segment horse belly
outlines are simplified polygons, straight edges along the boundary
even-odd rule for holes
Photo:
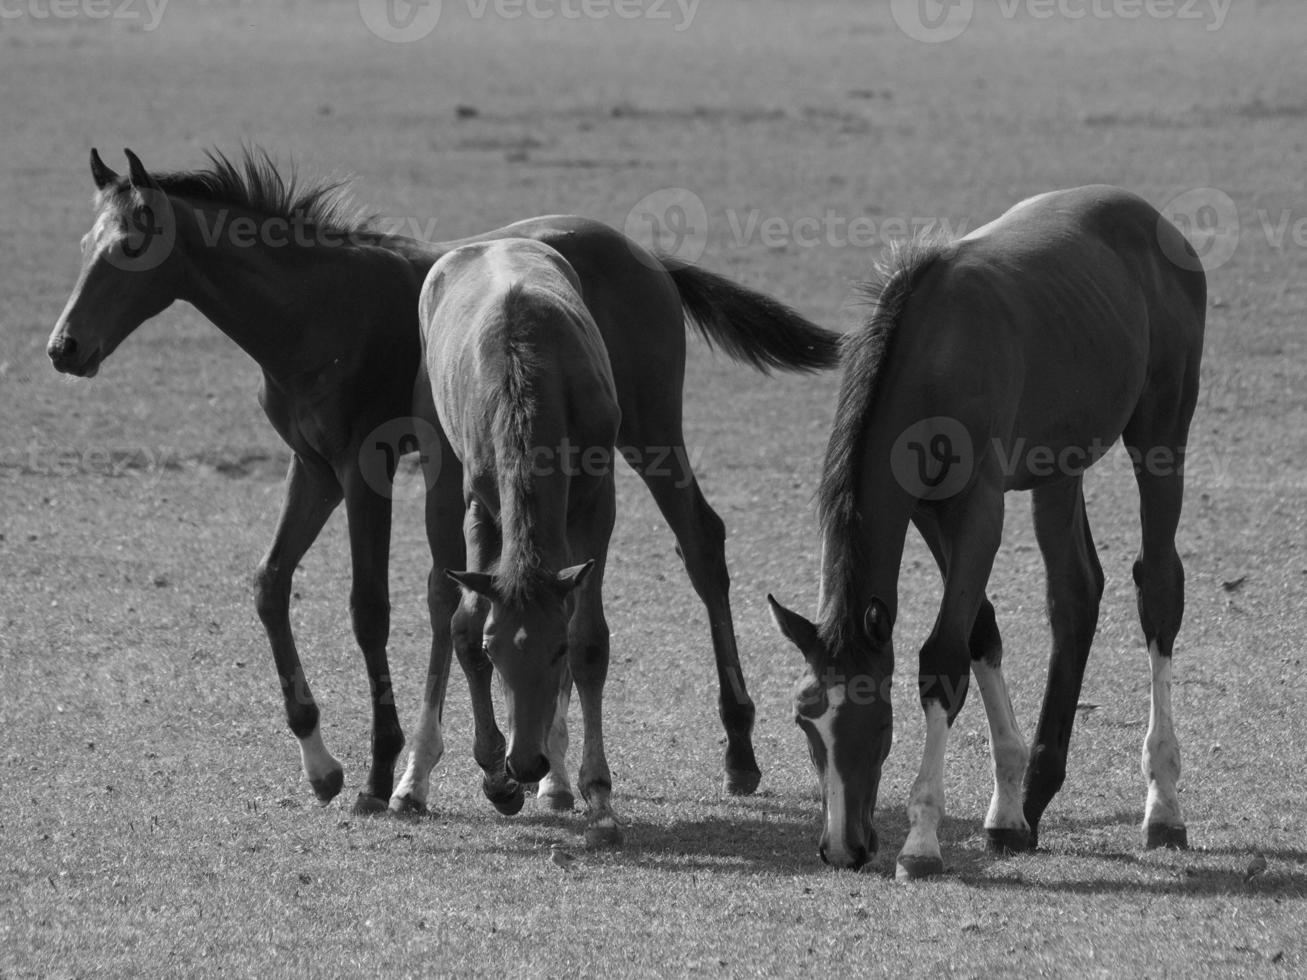
[[[1141,359],[1124,357],[1121,362],[1083,365],[1072,379],[1063,372],[1048,372],[1031,381],[1038,391],[1026,391],[1008,434],[995,440],[994,450],[1004,475],[1005,490],[1023,490],[1066,478],[1080,476],[1109,451],[1119,438],[1136,407],[1144,382],[1144,367]]]

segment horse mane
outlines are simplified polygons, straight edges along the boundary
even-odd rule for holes
[[[828,650],[838,657],[841,651],[854,649],[855,634],[861,626],[852,620],[860,599],[855,586],[857,570],[866,566],[856,495],[861,463],[860,444],[871,414],[883,368],[892,352],[894,337],[904,309],[917,283],[947,245],[946,241],[916,239],[894,243],[873,270],[872,277],[857,288],[871,308],[863,324],[843,337],[841,355],[843,370],[832,431],[827,446],[817,497],[819,523],[824,545],[823,575],[827,567],[819,633]]]
[[[503,298],[504,346],[502,386],[492,420],[500,498],[500,524],[502,547],[495,582],[497,592],[507,602],[522,606],[536,596],[551,579],[540,548],[537,515],[534,503],[534,441],[533,423],[538,401],[534,378],[539,364],[531,341],[537,309],[525,294],[524,284],[517,282],[511,286]]]
[[[235,161],[216,149],[207,149],[208,166],[197,170],[151,173],[152,177],[167,194],[215,204],[239,207],[291,222],[300,222],[342,234],[375,233],[374,223],[353,200],[346,180],[303,181],[292,166],[289,173],[283,173],[264,148],[244,146]],[[132,191],[125,176],[110,194],[114,199],[122,199]]]

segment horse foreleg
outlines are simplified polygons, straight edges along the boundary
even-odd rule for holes
[[[573,684],[570,668],[565,668],[560,683],[554,717],[548,736],[545,754],[549,761],[549,771],[539,784],[538,798],[545,801],[550,809],[557,811],[571,811],[575,804],[575,797],[567,774],[566,759],[569,743],[569,738],[567,717]]]
[[[483,792],[498,811],[506,815],[517,814],[525,804],[522,785],[508,775],[506,769],[506,741],[495,719],[491,688],[494,667],[483,645],[483,627],[490,603],[473,593],[465,592],[452,621],[452,642],[468,684],[474,728],[473,757],[483,772]],[[471,500],[466,507],[463,526],[469,570],[483,572],[491,569],[497,560],[501,545],[497,525],[476,500]]]
[[[911,789],[908,804],[909,833],[896,862],[896,877],[902,881],[943,874],[944,866],[937,833],[945,811],[943,769],[949,731],[965,701],[969,681],[970,641],[1002,532],[1003,502],[1001,481],[994,472],[979,473],[976,484],[965,495],[935,506],[946,563],[944,594],[934,628],[920,652],[918,684],[926,726],[926,738],[920,769]]]
[[[1022,804],[1022,784],[1030,753],[1019,727],[1002,668],[1003,649],[992,604],[986,598],[978,612],[969,643],[972,671],[980,691],[988,722],[995,790],[984,822],[989,850],[1001,853],[1012,853],[1030,850],[1033,846],[1031,831],[1024,815]]]
[[[1031,849],[1030,830],[1023,813],[1021,795],[1022,780],[1029,758],[1029,751],[1018,724],[1002,670],[1003,647],[992,604],[986,596],[978,610],[968,643],[972,670],[981,694],[988,722],[995,791],[984,823],[990,849],[1004,853]],[[928,508],[919,508],[913,519],[933,555],[942,574],[946,572],[947,560],[936,515]]]
[[[615,518],[615,487],[610,476],[602,489],[593,509],[587,514],[569,521],[569,542],[574,558],[594,559],[596,565],[575,595],[575,606],[568,624],[569,662],[580,700],[583,719],[583,752],[578,778],[580,791],[587,805],[586,843],[588,847],[619,847],[622,843],[622,833],[611,803],[611,776],[604,747],[602,717],[602,700],[610,656],[610,632],[603,612],[602,587],[609,541]]]
[[[343,769],[324,744],[320,730],[320,714],[301,664],[289,619],[289,605],[293,575],[299,563],[342,498],[342,490],[328,467],[308,463],[298,455],[292,455],[286,480],[283,504],[271,547],[258,566],[254,580],[256,608],[268,636],[275,665],[280,680],[289,728],[299,741],[304,771],[318,799],[325,803],[337,796],[343,784]]]
[[[389,632],[390,607],[388,589],[388,572],[392,503],[389,498],[372,490],[356,468],[345,475],[345,493],[352,561],[351,616],[356,640],[363,654],[370,684],[372,713],[371,768],[354,807],[356,814],[378,813],[386,809],[392,791],[394,768],[404,741],[394,701],[386,649]]]

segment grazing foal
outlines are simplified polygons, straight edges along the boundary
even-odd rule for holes
[[[507,239],[454,249],[434,265],[422,289],[420,312],[424,357],[419,387],[426,381],[443,434],[460,466],[468,570],[447,572],[465,592],[452,623],[455,650],[471,682],[487,680],[486,658],[500,674],[508,717],[506,774],[519,783],[540,781],[553,774],[540,793],[556,807],[570,809],[573,801],[562,769],[568,692],[574,675],[584,716],[584,745],[578,785],[589,807],[587,838],[592,845],[621,843],[609,800],[611,782],[603,745],[600,704],[608,665],[609,633],[602,606],[602,579],[615,513],[613,453],[621,416],[605,343],[581,297],[578,275],[556,250],[538,241]],[[516,809],[522,798],[503,786],[487,785],[491,798]],[[488,733],[485,717],[478,711],[476,742],[484,750]],[[459,480],[459,466],[450,466],[437,479]],[[460,533],[456,525],[433,531],[440,536]]]
[[[1207,292],[1201,262],[1179,232],[1142,199],[1115,188],[1096,186],[1038,195],[955,243],[911,246],[893,253],[866,326],[847,338],[844,375],[819,494],[823,547],[819,626],[770,600],[780,631],[800,648],[809,667],[796,694],[796,720],[805,733],[823,790],[822,858],[838,867],[861,867],[877,849],[872,823],[882,765],[892,742],[890,687],[900,564],[908,525],[915,524],[942,570],[945,590],[933,629],[919,654],[918,691],[926,722],[926,748],[908,803],[910,830],[896,865],[900,879],[937,874],[944,870],[936,832],[944,811],[943,768],[947,738],[974,672],[989,720],[996,789],[985,823],[991,848],[1014,851],[1034,848],[1041,815],[1063,782],[1075,710],[1105,583],[1085,514],[1082,474],[1121,437],[1130,453],[1140,494],[1142,545],[1132,573],[1152,672],[1152,705],[1142,764],[1149,786],[1144,822],[1146,845],[1186,846],[1186,832],[1176,793],[1180,761],[1170,708],[1171,656],[1183,609],[1183,572],[1174,541],[1181,510],[1185,445],[1198,390]],[[1002,647],[986,586],[1003,524],[1005,491],[1032,490],[1035,531],[1045,565],[1053,646],[1044,703],[1031,753],[1019,732],[1001,669]]]

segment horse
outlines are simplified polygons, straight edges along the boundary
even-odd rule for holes
[[[537,239],[556,248],[573,268],[609,354],[622,415],[620,439],[673,531],[689,577],[707,609],[719,684],[719,715],[727,736],[723,780],[729,793],[751,793],[760,779],[751,739],[754,710],[740,665],[728,595],[724,524],[705,500],[684,451],[681,418],[687,323],[732,357],[760,370],[816,371],[838,362],[838,337],[770,298],[692,265],[656,257],[603,223],[567,215],[533,218],[463,241],[431,243],[389,233],[359,215],[340,183],[303,183],[280,172],[267,155],[247,149],[237,162],[215,151],[199,170],[154,174],[129,150],[127,175],[115,173],[91,150],[96,218],[82,242],[82,269],[46,347],[55,370],[89,378],[138,326],[180,299],[191,304],[255,360],[264,374],[260,402],[270,422],[292,451],[274,539],[254,574],[255,607],[268,636],[290,730],[299,741],[304,771],[318,800],[328,803],[343,787],[343,768],[328,749],[288,617],[294,570],[338,505],[345,502],[351,557],[350,616],[371,684],[371,765],[354,808],[361,813],[424,807],[430,770],[443,750],[438,727],[451,657],[449,623],[459,591],[442,573],[428,578],[433,633],[419,733],[402,786],[395,787],[394,768],[404,744],[388,667],[389,604],[388,565],[394,476],[398,454],[417,445],[412,400],[419,362],[418,295],[427,273],[441,256],[462,244],[510,237]],[[492,725],[478,737],[476,752],[493,784],[504,789],[502,738]],[[442,528],[447,509],[462,511],[462,498],[434,492],[427,497],[427,523]],[[430,535],[439,569],[463,566],[462,541],[438,542]]]
[[[1203,265],[1181,233],[1145,201],[1118,188],[1091,186],[1036,195],[957,241],[917,241],[893,250],[867,291],[873,302],[865,324],[847,336],[837,407],[818,492],[822,552],[817,625],[768,597],[774,623],[807,661],[795,694],[795,720],[805,735],[824,795],[820,858],[837,867],[860,869],[878,849],[873,818],[882,767],[891,745],[893,646],[899,571],[909,523],[919,531],[943,574],[943,599],[919,658],[918,691],[925,718],[925,747],[907,806],[909,833],[894,866],[897,879],[912,880],[944,872],[936,831],[944,812],[943,766],[949,730],[964,702],[973,671],[989,721],[994,791],[984,824],[990,851],[1034,851],[1040,818],[1065,779],[1069,740],[1105,581],[1084,509],[1083,473],[1121,437],[1129,453],[1139,491],[1142,543],[1133,567],[1138,609],[1151,666],[1150,720],[1140,763],[1149,785],[1143,827],[1145,846],[1187,847],[1187,833],[1176,792],[1181,763],[1170,702],[1173,648],[1183,613],[1183,568],[1174,543],[1181,511],[1186,440],[1198,392],[1206,303]],[[1030,489],[1036,537],[1047,572],[1047,611],[1053,638],[1048,678],[1032,752],[1021,735],[1002,670],[1003,647],[986,586],[1001,535],[1005,492]]]
[[[424,283],[419,305],[423,358],[417,385],[430,394],[441,429],[460,464],[465,513],[462,526],[469,568],[444,571],[464,592],[451,626],[456,654],[471,675],[476,649],[488,657],[501,678],[508,718],[507,775],[519,783],[545,782],[540,792],[557,809],[570,809],[574,799],[561,771],[565,742],[559,743],[558,720],[566,716],[570,680],[575,678],[584,717],[584,747],[578,785],[589,809],[585,838],[591,847],[619,845],[622,837],[610,803],[611,778],[603,746],[601,706],[609,652],[609,633],[602,606],[602,579],[616,509],[613,458],[622,414],[604,341],[581,296],[580,277],[554,248],[531,239],[501,239],[452,249],[433,266]],[[436,534],[454,536],[457,526]]]

